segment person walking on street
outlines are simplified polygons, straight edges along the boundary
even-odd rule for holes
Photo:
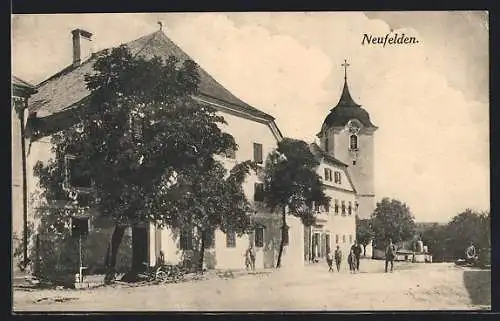
[[[355,256],[351,248],[349,255],[348,256],[348,261],[349,269],[351,273],[355,273],[356,271],[355,260]]]
[[[339,245],[337,245],[334,255],[337,271],[340,272],[340,267],[342,259],[342,253],[339,247]]]
[[[352,245],[351,249],[354,255],[355,261],[355,267],[358,272],[359,272],[360,258],[362,251],[361,245],[355,240],[353,245]]]
[[[391,268],[391,272],[393,272],[393,267],[396,250],[395,246],[392,242],[392,239],[389,239],[389,242],[386,248],[385,255],[385,273],[389,272],[388,271],[388,265],[390,262]]]
[[[329,269],[329,270],[327,271],[332,272],[334,271],[333,266],[333,259],[331,251],[327,253],[327,255],[326,259]]]
[[[253,245],[250,245],[245,254],[245,261],[246,269],[249,270],[249,269],[253,271],[255,270],[255,253],[253,247]]]

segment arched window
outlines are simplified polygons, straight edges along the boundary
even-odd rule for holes
[[[358,139],[357,135],[353,134],[350,137],[350,149],[353,150],[358,150]]]

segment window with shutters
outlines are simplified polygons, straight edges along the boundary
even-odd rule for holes
[[[342,201],[341,203],[342,215],[345,215],[346,213],[346,206],[345,201]]]
[[[335,239],[336,244],[340,243],[339,242],[339,236],[340,235],[336,234]]]
[[[75,156],[71,155],[65,155],[65,165],[66,169],[65,173],[66,177],[65,176],[66,181],[65,183],[67,187],[70,187],[80,189],[90,189],[92,186],[92,180],[88,170],[85,168],[83,160]]]
[[[208,230],[203,232],[203,236],[204,244],[205,248],[208,249],[213,248],[215,245],[215,234],[213,230]]]
[[[226,235],[226,247],[229,248],[235,248],[236,246],[236,233],[234,232],[227,232]]]
[[[339,203],[338,199],[335,199],[334,202],[334,211],[337,216],[339,213]]]
[[[254,161],[257,163],[262,164],[263,162],[263,149],[262,144],[258,143],[253,143],[254,157]]]
[[[264,184],[260,183],[255,183],[254,186],[254,201],[256,201],[260,202],[264,201]]]
[[[335,171],[334,174],[334,182],[338,184],[341,184],[341,172],[337,171]]]
[[[255,237],[254,244],[255,242],[255,247],[260,248],[264,246],[264,227],[262,226],[257,226],[255,229]]]
[[[182,229],[180,232],[180,249],[183,250],[192,250],[193,248],[193,233],[192,229]]]
[[[348,203],[348,214],[351,215],[352,213],[352,203],[350,200]]]

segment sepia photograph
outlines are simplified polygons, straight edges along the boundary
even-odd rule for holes
[[[11,223],[11,272],[12,312],[51,312],[192,311],[198,312],[273,311],[491,311],[491,280],[489,16],[488,11],[400,11],[312,12],[252,12],[11,14]]]

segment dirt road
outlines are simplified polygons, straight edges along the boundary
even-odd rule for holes
[[[491,300],[490,271],[468,270],[448,264],[419,264],[397,263],[394,273],[384,273],[382,261],[365,260],[361,261],[361,273],[351,274],[344,269],[339,273],[329,273],[324,263],[293,269],[284,269],[263,275],[247,275],[231,279],[215,278],[203,281],[142,287],[107,287],[90,290],[72,290],[14,291],[14,311],[184,311],[188,310],[203,311],[259,311],[282,310],[425,310],[458,309],[491,309]]]

